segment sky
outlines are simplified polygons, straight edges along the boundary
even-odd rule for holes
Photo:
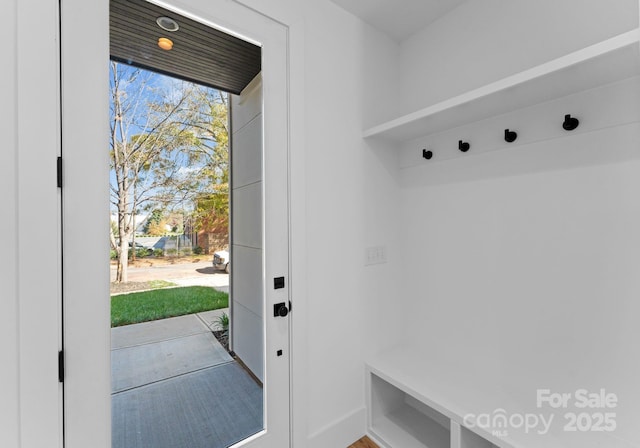
[[[129,104],[132,108],[130,112],[126,114],[124,122],[128,125],[127,133],[129,137],[144,132],[144,124],[149,114],[149,109],[146,105],[150,102],[160,102],[164,100],[175,101],[179,99],[183,86],[197,86],[191,83],[146,70],[138,69],[122,63],[117,63],[117,69],[120,74],[120,90],[124,92],[123,104]],[[186,153],[175,158],[175,162],[172,166],[177,168],[177,176],[187,176],[200,168],[187,158]],[[109,72],[110,92],[113,92],[114,86],[113,70],[114,64],[109,63]],[[110,94],[110,125],[113,125],[114,111],[113,96]],[[110,173],[110,183],[113,189],[116,185],[115,169],[111,168]],[[111,214],[117,210],[113,203],[115,199],[112,192]],[[192,203],[183,204],[184,208],[190,208]],[[121,140],[121,133],[117,131],[117,139]],[[206,88],[213,92],[218,92],[211,88]],[[140,214],[147,214],[143,210]]]

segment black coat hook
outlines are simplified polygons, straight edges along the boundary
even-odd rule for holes
[[[505,132],[504,137],[505,141],[511,143],[515,141],[517,139],[518,135],[515,131],[512,131],[508,129],[505,129]]]
[[[430,160],[433,156],[433,152],[429,150],[423,149],[422,153],[422,157],[428,160]]]
[[[563,129],[568,130],[566,131],[571,131],[575,129],[579,126],[579,121],[577,118],[573,117],[572,118],[570,114],[566,114],[564,120],[563,125]]]
[[[470,143],[466,142],[464,142],[461,140],[459,140],[459,142],[458,149],[462,152],[467,152],[470,148]]]

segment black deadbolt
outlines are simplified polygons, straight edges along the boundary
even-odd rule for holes
[[[289,311],[287,307],[285,302],[280,303],[274,304],[274,317],[285,317],[288,315]]]

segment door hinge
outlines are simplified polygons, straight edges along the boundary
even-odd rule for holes
[[[60,383],[64,383],[65,373],[64,353],[63,351],[59,351],[58,356],[58,378]]]
[[[62,157],[57,157],[57,186],[58,188],[62,188],[63,179],[62,166]]]

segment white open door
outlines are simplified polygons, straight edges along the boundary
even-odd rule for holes
[[[264,324],[265,318],[263,268],[264,264],[263,235],[262,227],[263,209],[262,204],[264,183],[263,179],[262,134],[263,119],[262,110],[262,86],[260,74],[243,90],[240,96],[230,95],[231,113],[231,208],[232,212],[230,242],[231,259],[232,259],[230,306],[230,346],[237,356],[259,381],[264,382]]]
[[[111,448],[111,404],[108,224],[109,201],[108,120],[109,1],[105,0],[94,1],[65,0],[61,2],[62,123],[62,149],[64,170],[63,209],[64,347],[66,362],[64,402],[65,447],[70,448]],[[261,327],[249,326],[259,333],[263,359],[239,353],[246,345],[238,336],[242,323],[234,318],[233,343],[240,355],[248,357],[245,362],[264,383],[264,430],[236,446],[279,448],[290,446],[290,395],[289,315],[274,317],[274,304],[289,304],[288,123],[287,30],[284,26],[234,2],[223,0],[182,0],[156,3],[180,14],[245,38],[262,47],[262,57],[260,121],[261,125],[259,186],[232,184],[259,198],[245,202],[236,196],[236,204],[251,204],[254,219],[247,231],[259,233],[259,241],[253,252],[253,270],[256,265],[255,256],[259,258],[258,281],[254,287],[261,291],[246,308],[261,319]],[[233,232],[242,237],[240,223],[232,204]],[[245,258],[234,250],[232,261],[242,272]],[[238,172],[232,171],[236,180],[242,179],[244,169],[252,168],[241,164]],[[238,245],[252,247],[244,241],[237,240]],[[231,288],[243,290],[234,282]]]

